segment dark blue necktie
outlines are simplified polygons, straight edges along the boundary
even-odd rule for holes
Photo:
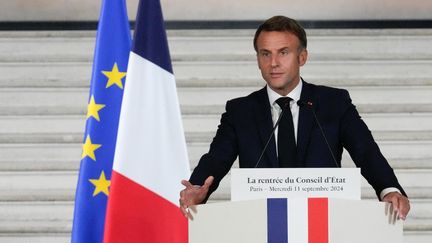
[[[278,144],[278,153],[279,167],[297,167],[297,151],[294,130],[293,119],[290,107],[290,101],[293,100],[289,97],[282,97],[275,101],[282,109],[280,121],[278,127],[278,134],[277,138]]]

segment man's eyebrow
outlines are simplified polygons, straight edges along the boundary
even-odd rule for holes
[[[279,49],[277,49],[278,52],[286,50],[292,50],[288,47],[283,47]],[[260,49],[257,51],[262,52],[272,52],[270,50],[266,49]]]
[[[279,51],[290,50],[290,48],[288,47],[283,47],[279,49],[277,50]]]
[[[270,52],[270,50],[264,49],[260,49],[257,51],[262,52]]]

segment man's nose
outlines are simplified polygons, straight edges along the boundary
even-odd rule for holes
[[[277,56],[278,55],[273,55],[271,59],[271,66],[273,67],[277,67],[279,62]]]

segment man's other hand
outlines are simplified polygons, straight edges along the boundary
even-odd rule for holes
[[[405,220],[407,216],[410,209],[410,203],[407,197],[404,196],[398,192],[390,192],[384,196],[383,201],[391,203],[393,207],[393,209],[396,213],[398,218],[404,220]]]
[[[190,206],[199,204],[203,202],[207,195],[209,188],[213,182],[214,178],[213,176],[209,176],[205,181],[203,185],[202,186],[192,185],[189,181],[185,180],[181,180],[181,184],[185,186],[186,188],[181,191],[180,194],[180,198],[179,200],[180,204],[180,208],[183,214],[187,217],[189,213],[188,208]]]

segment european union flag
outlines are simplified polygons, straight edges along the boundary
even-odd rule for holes
[[[81,163],[75,199],[75,207],[72,234],[72,242],[83,243],[89,242],[94,243],[103,242],[105,215],[109,193],[110,181],[114,155],[120,111],[131,42],[130,29],[126,9],[125,0],[103,0],[99,21],[94,56],[93,69],[87,110],[86,125],[82,148]]]

